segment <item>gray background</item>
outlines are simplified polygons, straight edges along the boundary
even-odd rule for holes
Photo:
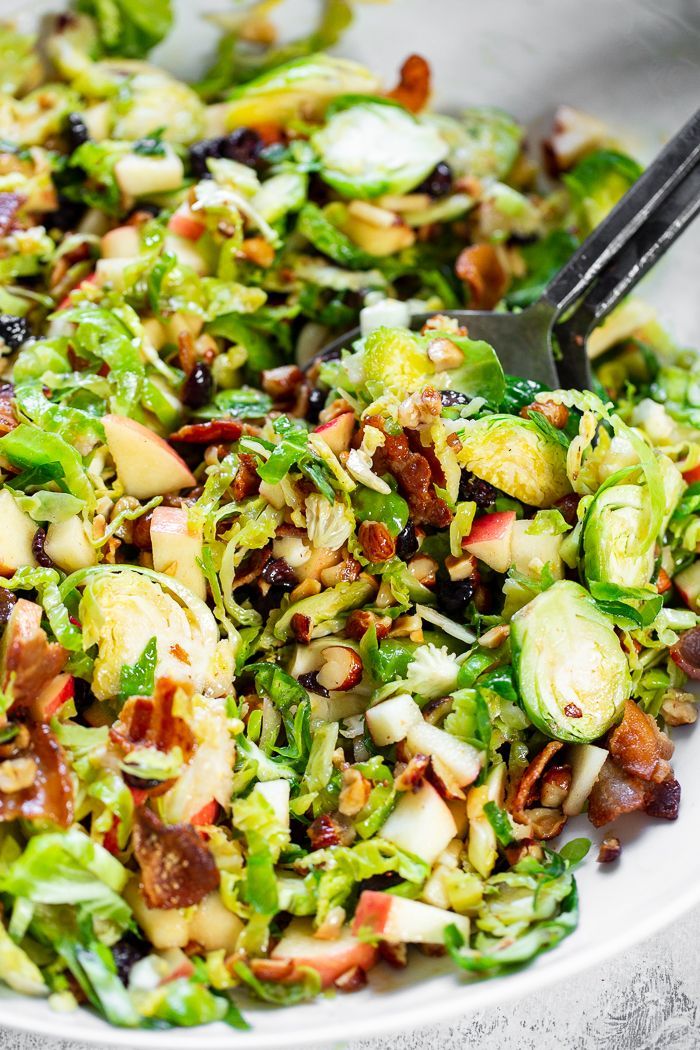
[[[366,1040],[345,1045],[344,1050],[488,1050],[672,1050],[693,1050],[700,1046],[700,910],[695,910],[675,922],[668,930],[596,968],[547,988],[535,996],[513,1001],[503,1007],[472,1014],[456,1022],[377,1040]],[[44,1037],[21,1034],[0,1028],[0,1050],[87,1050],[84,1044],[50,1041]],[[231,1046],[235,1049],[236,1039],[232,1033]]]

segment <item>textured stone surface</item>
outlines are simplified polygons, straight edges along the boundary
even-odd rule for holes
[[[487,1050],[598,1050],[603,1046],[619,1050],[696,1050],[700,1045],[700,954],[696,948],[700,939],[700,909],[680,919],[669,930],[599,967],[568,981],[555,984],[535,996],[513,1002],[501,1008],[473,1014],[457,1022],[398,1035],[391,1039],[367,1040],[347,1044],[344,1050]],[[0,1029],[0,1050],[87,1050],[83,1044],[53,1041]]]

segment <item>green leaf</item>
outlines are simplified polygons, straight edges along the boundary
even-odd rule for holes
[[[171,0],[150,0],[145,4],[139,0],[77,0],[77,9],[96,18],[101,47],[105,53],[128,58],[142,58],[168,35],[173,23],[173,12]]]
[[[310,201],[300,211],[296,230],[303,236],[319,251],[341,265],[350,269],[364,270],[373,268],[377,259],[356,246],[353,241],[333,223],[326,212]]]
[[[94,492],[80,453],[57,434],[48,433],[30,424],[23,423],[0,438],[0,454],[21,472],[13,481],[13,487],[25,488],[32,484],[41,487],[48,481],[55,481],[63,490],[71,493],[91,508],[94,504]]]
[[[489,801],[484,804],[484,812],[500,844],[504,847],[510,845],[513,840],[512,825],[509,815],[493,801]]]
[[[157,662],[157,639],[154,635],[146,645],[140,657],[134,665],[125,665],[121,668],[120,677],[119,701],[123,701],[132,696],[142,696],[149,697],[153,695],[155,684],[155,673]]]

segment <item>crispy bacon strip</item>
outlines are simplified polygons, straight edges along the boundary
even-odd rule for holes
[[[178,692],[184,692],[186,696],[191,696],[191,687],[177,683],[168,678],[162,678],[157,681],[153,697],[131,697],[125,703],[118,719],[110,730],[110,739],[126,753],[137,747],[153,747],[166,752],[176,746],[181,748],[185,759],[192,755],[195,745],[195,738],[187,721],[174,713],[174,703]]]
[[[205,422],[185,425],[171,435],[169,439],[172,442],[180,442],[196,444],[211,444],[219,442],[232,442],[238,440],[242,432],[242,425],[238,420],[213,420]]]
[[[508,278],[494,247],[489,244],[476,244],[462,250],[456,261],[455,268],[456,274],[468,287],[470,294],[469,308],[479,310],[492,310],[503,296],[506,290]]]
[[[73,791],[69,768],[62,748],[55,736],[46,724],[28,726],[29,745],[22,755],[33,760],[36,766],[36,773],[32,785],[20,791],[4,793],[0,790],[0,822],[18,819],[32,820],[45,820],[66,828],[72,824],[74,814]]]
[[[399,84],[393,89],[387,93],[386,97],[393,99],[413,112],[418,113],[424,108],[429,99],[431,91],[431,71],[430,66],[424,58],[417,54],[412,54],[405,61],[401,67]]]
[[[424,454],[411,451],[408,438],[402,433],[398,435],[386,435],[385,444],[376,450],[373,459],[373,470],[380,475],[388,472],[396,478],[401,493],[408,502],[414,524],[428,524],[438,528],[447,527],[451,522],[452,514],[445,501],[438,497],[435,491],[430,463]],[[370,417],[366,423],[383,430],[382,420],[377,417]]]
[[[7,622],[0,652],[0,672],[2,688],[12,690],[13,702],[10,710],[15,713],[21,710],[28,709],[41,691],[53,678],[63,670],[68,655],[65,649],[57,643],[50,643],[45,632],[41,627],[42,611],[40,605],[20,598],[14,606]]]
[[[148,907],[162,909],[187,908],[199,902],[219,885],[220,877],[214,858],[196,831],[190,825],[166,825],[149,809],[139,808],[135,816],[133,838],[135,855],[141,870],[143,894]]]
[[[609,758],[602,767],[589,797],[588,818],[595,827],[601,827],[615,820],[622,815],[637,811],[644,811],[650,816],[671,820],[677,819],[680,801],[680,786],[675,779],[670,778],[661,783],[655,783],[630,774],[620,767],[614,759]]]
[[[239,467],[231,486],[233,498],[237,501],[241,501],[246,498],[258,493],[261,479],[258,474],[255,456],[249,453],[240,453],[239,458]]]
[[[640,709],[635,702],[628,700],[625,704],[622,722],[611,732],[609,739],[609,749],[612,756],[626,773],[644,780],[659,783],[668,779],[672,772],[668,759],[673,755],[674,746],[666,735],[659,730],[655,720]]]
[[[550,760],[562,749],[563,745],[560,741],[550,741],[545,747],[530,763],[518,782],[513,796],[508,806],[513,817],[518,823],[525,824],[531,823],[527,813],[527,809],[537,797],[537,784]]]

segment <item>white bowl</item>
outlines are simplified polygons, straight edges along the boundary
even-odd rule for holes
[[[436,103],[453,109],[465,104],[498,103],[530,123],[546,118],[558,102],[569,102],[610,121],[637,153],[648,158],[697,106],[699,9],[695,0],[586,0],[506,0],[483,4],[464,0],[395,0],[388,4],[359,5],[356,23],[343,40],[341,51],[381,71],[389,83],[405,55],[417,50],[430,59],[435,73]],[[281,1011],[252,1006],[245,1011],[253,1030],[241,1034],[219,1024],[196,1031],[135,1032],[113,1028],[84,1009],[68,1016],[55,1013],[43,1002],[0,991],[0,1024],[53,1037],[116,1046],[188,1050],[196,1042],[210,1050],[238,1046],[246,1050],[303,1046],[376,1036],[402,1028],[422,1026],[523,995],[578,972],[662,928],[700,900],[700,837],[696,833],[700,804],[700,779],[696,756],[700,744],[692,729],[676,731],[675,769],[683,791],[680,819],[675,823],[627,818],[615,827],[623,843],[623,858],[608,871],[594,860],[599,835],[582,818],[572,832],[590,836],[595,844],[578,877],[582,914],[578,930],[561,945],[518,973],[485,981],[465,981],[444,962],[416,955],[407,971],[374,970],[367,990]],[[698,301],[700,223],[673,248],[643,291],[679,340],[698,340],[700,321]],[[200,21],[197,12],[230,9],[230,0],[179,0],[179,28],[158,56],[179,74],[195,74],[214,44],[214,33]],[[60,5],[60,0],[2,0],[2,15],[31,19]],[[294,0],[305,17],[321,0]]]

